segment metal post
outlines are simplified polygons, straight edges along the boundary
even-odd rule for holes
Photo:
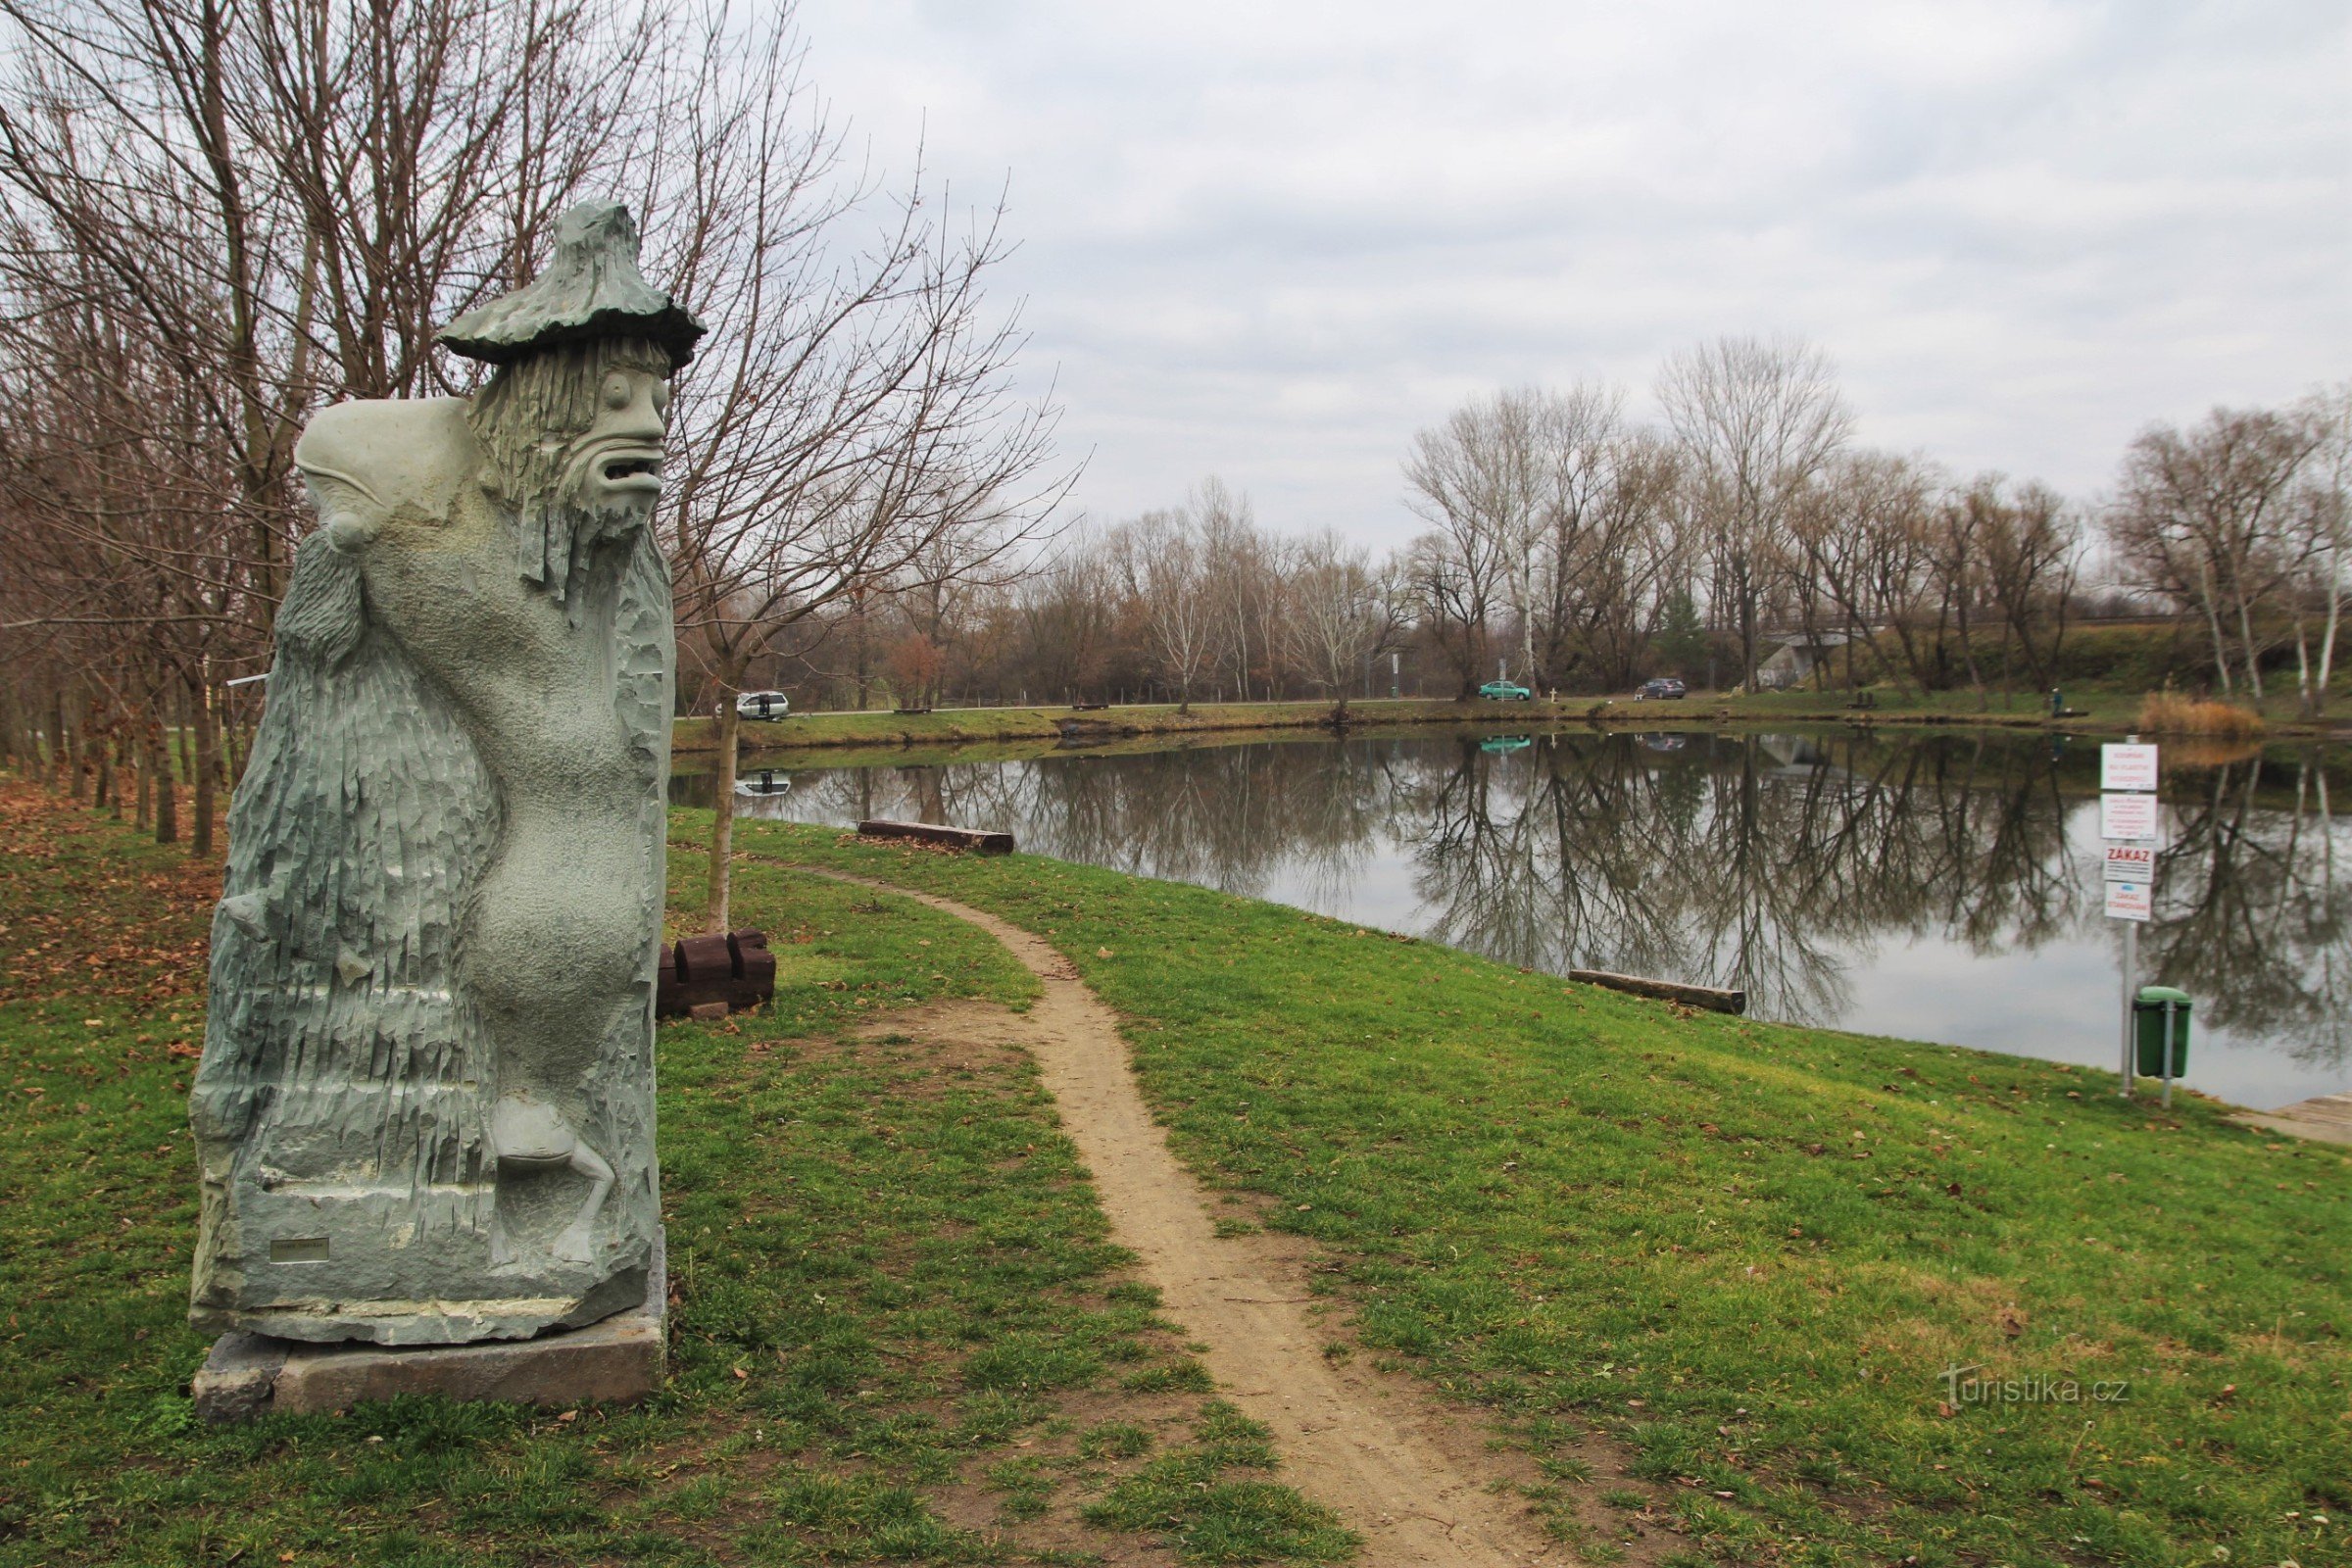
[[[2128,1099],[2133,1091],[2133,1004],[2135,989],[2134,980],[2136,965],[2136,922],[2127,921],[2125,925],[2122,971],[2123,981],[2122,999],[2123,1008],[2121,1078],[2120,1095]]]
[[[2175,1018],[2177,1004],[2169,998],[2164,1004],[2164,1041],[2162,1104],[2169,1109],[2173,1077],[2175,1073]]]

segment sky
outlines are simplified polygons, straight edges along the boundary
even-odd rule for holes
[[[1071,505],[1103,520],[1174,504],[1210,473],[1250,494],[1260,521],[1287,532],[1331,528],[1383,550],[1418,532],[1399,472],[1413,436],[1471,397],[1511,385],[1613,381],[1644,418],[1657,367],[1672,352],[1723,334],[1801,337],[1835,362],[1863,444],[1923,453],[1963,473],[1992,468],[2094,499],[2136,431],[2226,406],[2274,405],[2352,374],[2352,9],[2337,0],[2082,3],[1747,0],[1155,3],[1093,0],[799,0],[809,75],[862,159],[902,180],[920,158],[956,210],[1004,199],[1012,253],[989,293],[1026,327],[1021,385],[1060,404],[1059,450],[1086,465]]]

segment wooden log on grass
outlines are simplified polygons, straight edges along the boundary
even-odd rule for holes
[[[1745,1012],[1746,997],[1744,990],[1719,988],[1626,975],[1605,971],[1570,969],[1568,977],[1571,981],[1592,984],[1656,1000],[1668,1001],[1705,1009],[1737,1014]]]
[[[1013,835],[1008,832],[966,828],[938,824],[881,819],[868,819],[858,822],[858,831],[862,837],[906,839],[938,844],[982,854],[1010,854],[1014,848]]]

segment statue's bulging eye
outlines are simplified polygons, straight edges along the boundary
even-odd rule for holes
[[[617,412],[626,409],[633,400],[632,390],[627,379],[623,376],[616,374],[608,376],[604,384],[603,396],[608,408]]]
[[[670,390],[667,383],[656,383],[653,393],[653,402],[656,414],[665,417],[670,401]]]

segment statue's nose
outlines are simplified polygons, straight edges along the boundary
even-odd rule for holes
[[[631,403],[616,416],[613,426],[614,434],[659,445],[666,434],[666,422],[663,415],[656,406],[651,384],[640,388]]]

